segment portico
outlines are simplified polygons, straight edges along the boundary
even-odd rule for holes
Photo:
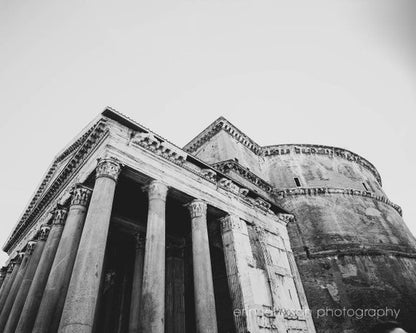
[[[42,253],[38,254],[37,264],[26,254],[10,261],[2,283],[0,302],[8,302],[7,309],[26,309],[25,314],[14,311],[13,323],[8,324],[11,332],[36,332],[87,333],[91,332],[168,333],[191,332],[205,333],[236,332],[274,332],[278,329],[300,328],[314,333],[313,324],[308,317],[287,318],[283,315],[263,316],[261,311],[277,308],[291,307],[308,312],[302,289],[296,287],[300,282],[296,267],[290,259],[291,253],[286,227],[289,215],[269,202],[267,194],[249,189],[206,164],[194,158],[162,138],[134,123],[114,117],[106,118],[105,131],[100,131],[85,150],[79,149],[54,181],[60,180],[61,187],[49,187],[57,194],[37,213],[33,212],[28,215],[33,219],[31,230],[47,227],[57,231]],[[19,298],[19,305],[14,305],[9,294],[24,273],[19,265],[32,267],[32,280],[27,281],[27,292]],[[13,250],[25,249],[25,234],[14,233]],[[55,215],[57,204],[66,214]],[[61,178],[69,165],[67,180]],[[246,313],[251,315],[236,315],[236,310]]]

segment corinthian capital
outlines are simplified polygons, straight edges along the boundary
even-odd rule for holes
[[[67,208],[57,206],[53,212],[53,220],[52,224],[57,225],[64,225],[67,215]]]
[[[79,184],[78,184],[72,189],[71,193],[72,195],[71,202],[71,206],[74,205],[78,205],[85,206],[85,208],[88,204],[91,196],[92,190]]]
[[[39,234],[39,240],[46,241],[47,238],[49,234],[50,228],[51,227],[47,225],[43,225],[40,227]]]
[[[108,158],[102,158],[98,159],[96,171],[96,178],[105,177],[112,179],[116,182],[121,171],[121,166],[119,162],[114,158],[110,157]]]
[[[148,192],[149,200],[154,199],[159,199],[166,200],[166,198],[168,190],[168,186],[161,182],[157,180],[154,180],[148,185],[142,188]]]
[[[207,205],[204,201],[196,199],[187,205],[189,211],[192,219],[193,218],[194,218],[206,216],[207,206]]]
[[[138,232],[135,236],[136,242],[136,249],[144,249],[145,247],[146,235],[143,233],[142,232]]]
[[[28,242],[26,248],[25,254],[31,255],[33,252],[36,246],[37,242],[36,240],[32,240]]]
[[[220,220],[223,233],[232,230],[240,231],[244,231],[244,223],[238,216],[234,215],[227,215]]]
[[[18,258],[16,258],[12,260],[7,266],[7,273],[12,273],[13,270],[18,261]]]

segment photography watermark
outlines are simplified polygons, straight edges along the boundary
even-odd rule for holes
[[[392,318],[397,319],[400,313],[400,309],[386,307],[382,308],[349,308],[345,307],[339,308],[334,308],[328,307],[316,309],[291,309],[283,308],[261,307],[260,308],[238,309],[234,309],[233,313],[235,317],[254,315],[258,317],[275,317],[282,316],[286,318],[304,318],[308,316],[319,318],[328,317],[360,319],[367,318],[374,318],[378,319],[387,318]]]
[[[383,308],[345,308],[347,307],[339,308],[327,308],[316,309],[316,317],[319,318],[326,317],[349,318],[361,319],[366,318],[374,318],[378,319],[387,317],[397,319],[400,313],[400,309],[390,308],[387,307]]]

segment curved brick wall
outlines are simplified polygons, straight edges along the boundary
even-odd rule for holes
[[[365,332],[376,320],[369,316],[361,319],[331,316],[318,316],[318,309],[376,309],[389,307],[400,311],[398,320],[408,325],[413,325],[416,309],[416,241],[402,219],[400,207],[389,201],[382,189],[376,172],[355,161],[334,156],[296,153],[292,151],[287,154],[265,156],[264,178],[275,188],[274,195],[277,204],[295,215],[295,221],[288,224],[289,235],[310,306],[313,311],[317,331],[326,333],[333,332],[357,333]],[[301,187],[297,187],[294,180],[295,176],[299,179]]]

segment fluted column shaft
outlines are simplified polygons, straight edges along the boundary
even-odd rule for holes
[[[22,258],[16,258],[9,264],[6,276],[1,289],[0,300],[0,314],[6,301],[8,295],[10,291],[11,287],[19,269],[21,261]]]
[[[22,282],[30,260],[33,251],[38,241],[29,241],[20,264],[14,269],[18,268],[17,273],[13,281],[8,294],[5,302],[1,310],[0,319],[0,332],[2,332],[5,326],[9,316],[10,310],[11,310]]]
[[[43,293],[48,277],[56,252],[59,243],[66,218],[67,212],[66,208],[57,207],[53,213],[54,217],[47,241],[46,241],[44,249],[31,285],[27,295],[26,300],[22,309],[20,317],[16,325],[8,323],[10,332],[25,332],[29,333],[32,332],[32,327],[36,317]],[[15,330],[13,326],[17,326]]]
[[[66,298],[58,332],[63,333],[92,333],[103,267],[104,257],[110,222],[113,201],[117,179],[120,172],[120,166],[116,160],[109,158],[99,160],[96,170],[96,180],[90,204],[80,242]]]
[[[145,235],[139,232],[136,236],[136,247],[133,278],[130,309],[129,328],[129,333],[137,333],[139,326],[140,305],[142,290],[143,271],[144,259],[144,255]]]
[[[195,311],[196,319],[196,327],[197,333],[217,333],[217,325],[215,303],[213,281],[211,265],[206,213],[207,209],[206,203],[200,200],[195,200],[188,205],[191,216],[192,232],[193,273],[194,279]]]
[[[1,271],[0,272],[0,293],[1,295],[3,283],[7,275],[7,267],[2,267]]]
[[[166,185],[158,181],[153,181],[148,187],[149,205],[147,225],[145,250],[144,269],[142,287],[142,304],[140,314],[140,319],[139,332],[144,333],[159,333],[164,332],[165,292],[165,221],[166,199],[168,189]]]
[[[28,263],[27,268],[22,281],[19,289],[17,293],[12,307],[9,314],[3,333],[13,333],[18,321],[23,307],[25,302],[34,277],[44,250],[47,238],[50,230],[50,226],[42,226],[40,232],[39,238]]]
[[[73,191],[69,211],[59,244],[46,285],[32,331],[27,332],[39,333],[56,332],[58,328],[65,301],[65,298],[69,284],[85,220],[87,208],[92,190],[78,185]]]

